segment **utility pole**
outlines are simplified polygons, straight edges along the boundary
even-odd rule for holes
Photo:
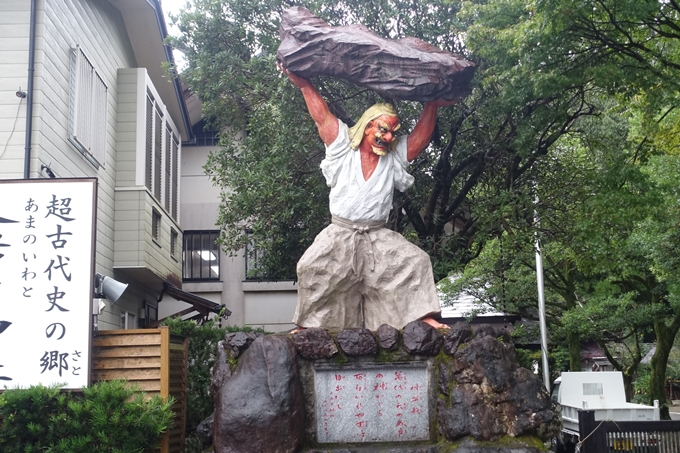
[[[537,229],[535,236],[536,262],[536,269],[538,293],[539,315],[539,321],[541,341],[542,363],[544,384],[549,394],[551,385],[549,374],[547,342],[547,330],[545,310],[544,285],[543,263],[541,249],[539,234]],[[540,227],[540,219],[537,210],[534,211],[536,227]],[[538,206],[538,196],[536,193],[535,198],[535,206]]]

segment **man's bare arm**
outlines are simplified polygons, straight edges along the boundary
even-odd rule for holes
[[[316,125],[320,136],[322,140],[327,146],[333,143],[338,135],[338,120],[330,111],[327,104],[323,98],[313,86],[310,81],[291,72],[279,65],[282,72],[288,76],[292,83],[299,87],[305,100],[309,113]]]
[[[414,160],[429,144],[436,122],[438,107],[452,105],[458,101],[437,100],[426,103],[423,111],[412,133],[408,136],[407,143],[407,158],[409,162]]]

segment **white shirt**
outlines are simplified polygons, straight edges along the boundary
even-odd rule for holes
[[[395,150],[380,157],[376,169],[368,180],[364,180],[361,164],[360,151],[351,149],[347,126],[342,121],[338,120],[339,125],[338,136],[332,144],[326,147],[325,157],[320,166],[328,184],[331,189],[329,200],[331,214],[356,222],[386,221],[392,208],[393,190],[406,191],[413,183],[415,178],[406,172],[409,165],[407,157],[407,137],[400,137]]]

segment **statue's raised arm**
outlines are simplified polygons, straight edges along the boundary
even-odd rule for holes
[[[290,79],[292,83],[299,87],[305,100],[308,110],[317,127],[320,136],[325,145],[329,145],[333,143],[337,137],[338,133],[338,122],[336,117],[331,113],[327,104],[323,98],[314,87],[309,80],[299,76],[287,70],[279,64],[280,70]]]
[[[435,101],[427,102],[421,115],[412,132],[408,137],[407,144],[407,157],[409,162],[413,161],[430,143],[432,134],[436,123],[437,113],[438,107],[452,105],[458,101],[441,100]]]

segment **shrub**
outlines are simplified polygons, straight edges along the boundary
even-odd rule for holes
[[[214,364],[217,347],[217,343],[223,339],[226,332],[224,328],[216,328],[214,320],[210,320],[202,325],[198,325],[192,320],[182,320],[178,318],[164,320],[162,324],[168,326],[171,332],[188,338],[187,371],[187,382],[186,427],[187,433],[194,431],[199,423],[210,415],[215,409],[209,393],[212,378],[211,371]]]
[[[160,444],[161,435],[171,426],[173,415],[171,408],[173,401],[159,396],[149,397],[122,381],[98,382],[80,392],[61,391],[58,387],[33,386],[26,389],[9,389],[0,396],[0,450],[4,453],[34,453],[47,451],[51,453],[138,453],[150,452]]]
[[[650,366],[642,363],[638,369],[637,377],[634,382],[634,394],[631,402],[639,404],[649,404],[649,393],[651,370]]]

